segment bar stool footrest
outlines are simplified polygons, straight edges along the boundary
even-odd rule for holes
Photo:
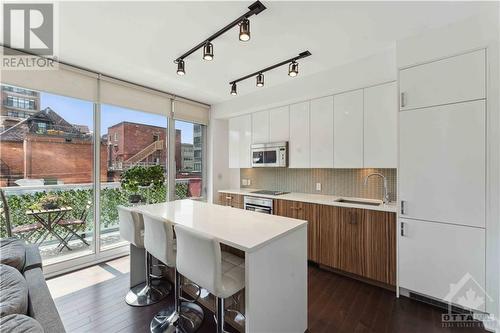
[[[175,307],[172,305],[156,314],[150,324],[150,332],[153,333],[177,332],[188,333],[193,333],[197,331],[203,322],[204,316],[204,311],[199,305],[187,302],[182,302],[180,314],[175,312]]]

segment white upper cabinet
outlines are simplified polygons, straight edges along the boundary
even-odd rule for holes
[[[334,96],[334,124],[333,128],[334,140],[334,168],[363,168],[363,89],[354,91],[340,94]]]
[[[289,106],[281,107],[269,110],[269,142],[276,142],[289,141],[290,137],[289,132],[290,125],[289,118]]]
[[[250,150],[252,133],[251,134],[252,123],[251,115],[245,115],[229,119],[229,131],[228,135],[229,143],[229,168],[251,168],[251,154]]]
[[[401,110],[432,106],[481,99],[485,98],[486,94],[486,55],[485,50],[477,51],[401,70],[400,73],[400,102]]]
[[[333,96],[311,100],[310,105],[310,168],[334,168],[333,150],[334,138],[333,124],[334,120],[333,103]]]
[[[289,152],[289,168],[310,168],[310,111],[309,109],[310,105],[309,101],[301,103],[290,105],[290,129]]]
[[[458,224],[485,228],[486,159],[485,152],[486,125],[485,118],[485,101],[481,100],[422,109],[400,112],[400,161],[399,165],[400,197],[404,205],[404,217],[439,222]]]
[[[384,84],[364,89],[364,168],[397,168],[397,118],[398,114],[397,97],[397,86],[395,82]]]
[[[269,143],[269,111],[265,111],[257,112],[252,114],[252,143]]]

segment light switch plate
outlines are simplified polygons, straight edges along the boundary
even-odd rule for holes
[[[316,183],[316,191],[321,191],[321,183]]]

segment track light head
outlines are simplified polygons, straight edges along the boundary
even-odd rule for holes
[[[232,83],[231,88],[231,90],[230,94],[234,96],[238,95],[237,94],[237,88],[236,83]]]
[[[185,65],[184,60],[180,59],[177,62],[177,74],[181,76],[185,75]]]
[[[264,85],[264,75],[261,73],[259,73],[256,77],[256,86],[259,87],[263,87]]]
[[[292,77],[294,77],[298,75],[298,64],[294,59],[289,65],[289,70],[288,75]]]
[[[245,42],[250,40],[250,21],[246,18],[241,21],[240,25],[239,40]]]
[[[213,44],[209,41],[207,41],[203,48],[203,59],[208,61],[213,60],[214,55],[213,48]]]

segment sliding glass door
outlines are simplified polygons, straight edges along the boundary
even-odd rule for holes
[[[127,206],[163,202],[167,200],[167,117],[160,115],[104,104],[101,107],[100,128],[101,136],[100,173],[101,177],[100,192],[100,223],[99,227],[100,241],[100,249],[104,250],[127,244],[120,238],[117,205]]]

